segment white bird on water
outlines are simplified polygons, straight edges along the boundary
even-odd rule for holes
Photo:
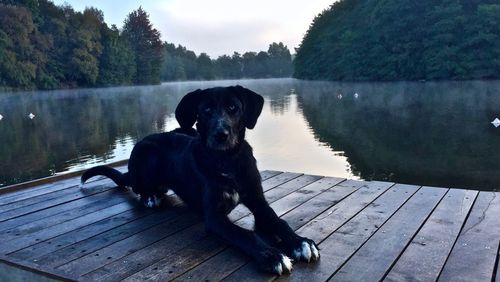
[[[354,96],[355,100],[356,99],[359,97],[358,93],[355,93]]]
[[[36,116],[32,113],[31,113],[27,116],[31,119],[34,119],[35,117]]]
[[[497,118],[496,118],[491,122],[496,128],[500,126],[500,120]]]
[[[3,118],[3,115],[0,114],[0,122]]]

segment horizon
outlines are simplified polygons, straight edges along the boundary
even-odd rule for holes
[[[312,0],[305,3],[298,1],[275,0],[271,2],[260,0],[249,2],[240,1],[236,6],[231,0],[218,0],[209,2],[196,0],[173,0],[163,1],[155,0],[142,3],[130,0],[121,1],[113,0],[109,1],[89,0],[84,1],[68,0],[53,0],[54,4],[59,5],[69,4],[77,11],[82,11],[87,7],[93,7],[103,11],[105,22],[110,26],[114,23],[120,30],[127,15],[141,6],[148,14],[153,27],[160,31],[162,41],[183,46],[197,54],[206,53],[214,59],[222,55],[230,55],[234,52],[243,53],[253,51],[266,51],[272,42],[283,42],[293,54],[301,42],[314,17],[332,5],[336,0]],[[259,7],[268,7],[265,10]]]

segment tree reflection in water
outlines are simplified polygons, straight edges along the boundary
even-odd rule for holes
[[[490,189],[497,190],[500,186],[500,129],[493,126],[490,122],[500,115],[500,81],[444,82],[346,83],[324,82],[310,82],[291,79],[270,79],[266,80],[253,80],[169,83],[157,86],[67,90],[25,93],[5,93],[0,95],[0,144],[0,186],[50,175],[55,173],[87,167],[96,163],[103,163],[127,158],[134,143],[147,134],[169,130],[177,126],[172,113],[183,94],[198,88],[240,84],[262,94],[267,101],[256,129],[248,132],[248,139],[253,146],[260,168],[304,172],[336,176],[439,186]],[[31,112],[36,116],[32,120],[27,117]]]

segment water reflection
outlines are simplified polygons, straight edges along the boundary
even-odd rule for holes
[[[256,129],[248,133],[248,138],[253,147],[261,169],[270,169],[354,177],[348,172],[349,165],[344,157],[338,157],[326,146],[315,141],[307,126],[297,105],[297,98],[289,92],[295,80],[283,79],[253,80],[167,83],[160,86],[144,87],[124,87],[101,89],[87,89],[5,94],[0,95],[0,112],[4,117],[0,124],[0,185],[5,185],[50,175],[61,172],[79,170],[100,163],[108,163],[128,158],[133,145],[141,138],[151,133],[170,130],[178,126],[174,116],[175,107],[185,93],[200,88],[239,84],[251,88],[264,96],[266,101],[263,112]],[[37,116],[31,120],[27,116],[31,111]]]
[[[354,173],[364,179],[388,180],[399,182],[452,187],[477,188],[498,190],[500,186],[500,131],[489,124],[492,119],[500,114],[500,82],[496,81],[476,82],[396,83],[299,83],[296,87],[305,117],[319,140],[328,144],[335,150],[344,151]],[[331,98],[339,93],[343,94],[342,100]],[[358,99],[354,98],[354,93],[358,93]]]
[[[127,87],[6,94],[0,95],[0,144],[0,185],[4,185],[127,158],[135,142],[147,134],[169,130],[177,126],[173,113],[178,102],[185,93],[200,88],[240,84],[262,94],[266,101],[262,115],[255,129],[248,132],[248,138],[253,147],[260,168],[302,172],[343,177],[394,181],[408,183],[453,187],[468,187],[488,189],[497,189],[500,179],[500,130],[491,125],[491,121],[500,116],[500,81],[414,83],[351,83],[307,82],[290,79],[256,80],[167,83],[159,86],[145,87]],[[29,120],[28,113],[33,113],[36,117]]]

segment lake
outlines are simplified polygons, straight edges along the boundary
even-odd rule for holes
[[[263,112],[254,130],[247,131],[247,139],[253,147],[259,168],[369,180],[380,180],[423,185],[490,190],[500,190],[500,127],[496,128],[491,122],[500,116],[500,81],[355,83],[315,82],[289,79],[251,80],[165,83],[157,86],[142,86],[6,93],[0,94],[0,156],[0,186],[82,169],[96,165],[127,159],[135,142],[148,134],[170,130],[177,127],[174,115],[175,107],[184,94],[198,88],[239,84],[263,95],[265,99]],[[28,117],[29,113],[35,114],[33,120]]]

